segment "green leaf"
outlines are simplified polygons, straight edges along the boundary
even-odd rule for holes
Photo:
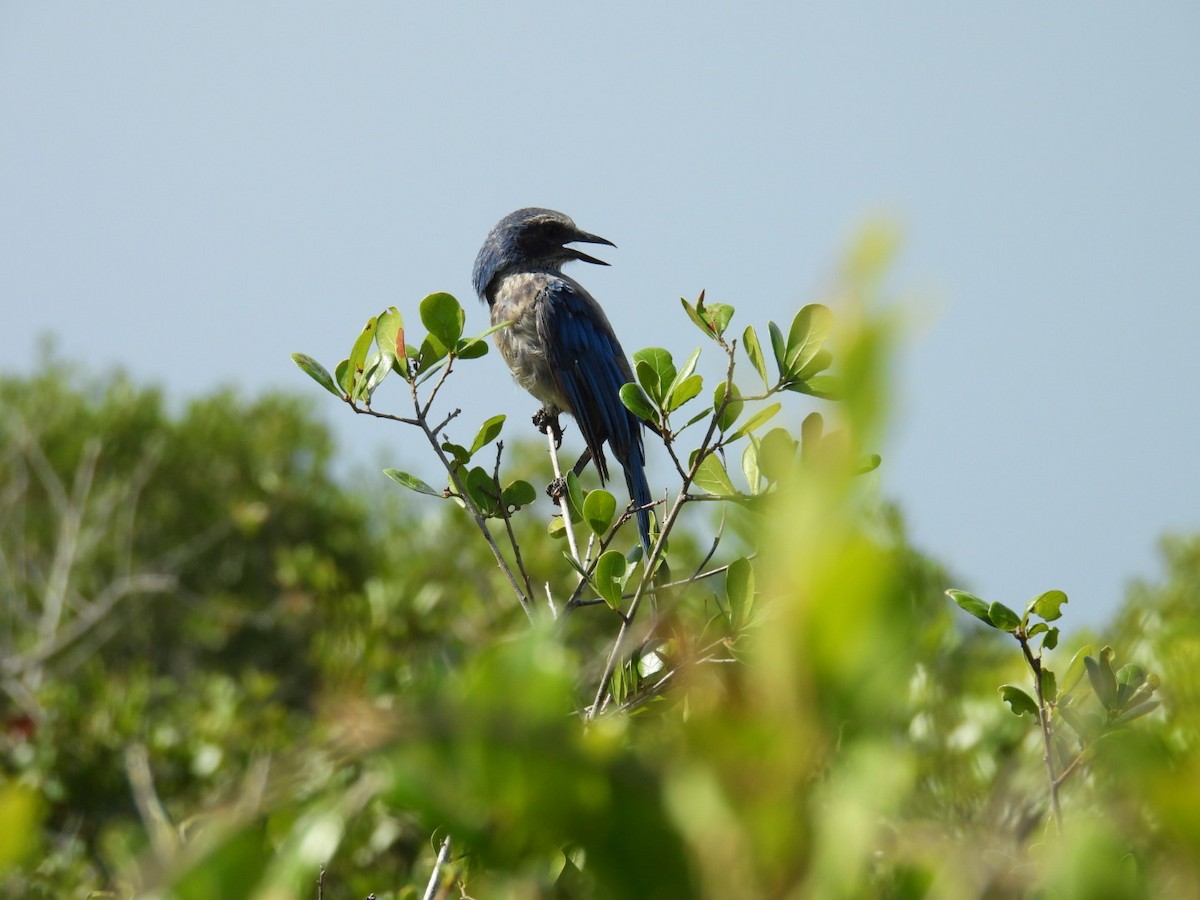
[[[565,477],[567,489],[566,495],[569,502],[573,522],[580,522],[582,518],[582,511],[585,499],[583,489],[578,477],[574,471],[569,470]]]
[[[624,406],[641,419],[655,424],[659,423],[659,414],[652,401],[640,385],[632,381],[622,386],[619,393],[620,398]]]
[[[1060,607],[1068,601],[1067,595],[1062,590],[1049,590],[1030,601],[1027,607],[1027,613],[1031,612],[1046,621],[1054,621],[1062,616]]]
[[[1113,724],[1123,724],[1143,716],[1151,712],[1160,706],[1160,701],[1156,700],[1148,700],[1125,711],[1119,716],[1113,720]]]
[[[786,361],[787,353],[786,342],[779,326],[775,322],[769,321],[768,326],[774,356],[781,380],[786,380],[789,372]]]
[[[961,608],[987,624],[992,625],[991,619],[988,614],[988,604],[984,601],[971,593],[951,588],[944,593]]]
[[[410,474],[394,468],[383,469],[383,474],[402,486],[419,493],[437,497],[444,497],[443,492],[434,488],[422,480]]]
[[[667,395],[665,405],[668,412],[672,412],[698,395],[702,389],[703,383],[702,375],[694,374],[676,383]]]
[[[329,392],[340,399],[343,397],[329,372],[317,361],[313,357],[299,353],[293,353],[291,357],[298,367]]]
[[[701,317],[696,308],[685,299],[681,297],[681,302],[690,319],[710,338],[714,338],[714,333],[710,324]],[[700,304],[703,304],[703,292],[700,297]]]
[[[364,400],[369,405],[374,392],[385,377],[392,369],[392,359],[382,353],[377,352],[372,354],[366,364],[362,378],[356,387],[357,397]]]
[[[348,397],[352,395],[354,384],[353,370],[351,368],[349,359],[343,359],[337,366],[335,370],[335,377],[338,385],[342,390],[344,395]]]
[[[694,483],[698,487],[717,496],[734,496],[736,491],[729,477],[721,460],[716,454],[710,453],[703,459],[698,468]]]
[[[756,412],[744,423],[738,429],[727,441],[734,441],[748,434],[768,421],[776,415],[781,408],[781,404],[777,402]]]
[[[843,394],[843,387],[840,379],[835,376],[827,375],[814,375],[806,380],[789,382],[786,386],[787,390],[827,400],[839,400]]]
[[[472,453],[460,445],[447,441],[442,444],[441,448],[452,455],[455,461],[460,464],[464,464],[470,460]]]
[[[878,468],[881,464],[881,456],[878,454],[870,454],[860,458],[856,464],[853,471],[853,475],[860,475],[868,473]]]
[[[1075,654],[1068,665],[1063,678],[1061,690],[1062,694],[1070,692],[1082,676],[1085,670],[1085,658],[1092,653],[1092,645],[1088,644],[1080,648]]]
[[[436,364],[446,358],[448,352],[446,347],[433,333],[426,335],[420,348],[417,360],[417,374],[424,374],[430,372]]]
[[[1098,699],[1103,707],[1110,710],[1114,708],[1117,691],[1117,682],[1111,666],[1112,649],[1106,646],[1102,651],[1099,659],[1089,656],[1085,657],[1084,661],[1089,680]]]
[[[492,475],[482,467],[475,467],[468,472],[465,481],[467,491],[482,515],[489,517],[497,515],[500,511],[499,506],[501,491]]]
[[[620,607],[627,571],[625,556],[617,550],[608,550],[598,559],[593,571],[592,582],[598,594],[615,610]]]
[[[485,446],[497,438],[501,432],[506,416],[502,414],[487,419],[482,425],[474,439],[469,453],[473,455]]]
[[[1055,702],[1057,698],[1057,686],[1055,673],[1051,670],[1047,668],[1042,668],[1039,677],[1041,691],[1043,699],[1049,703]]]
[[[741,462],[742,470],[747,482],[749,495],[758,495],[761,481],[761,471],[759,465],[759,442],[751,434],[751,439],[744,450]]]
[[[753,326],[748,325],[743,334],[743,348],[749,360],[761,377],[765,387],[770,388],[771,386],[762,349]]]
[[[487,354],[488,350],[488,342],[479,338],[467,338],[458,340],[455,349],[455,354],[459,359],[468,360],[478,358]]]
[[[988,619],[993,626],[1002,631],[1011,632],[1018,628],[1021,622],[1020,617],[1012,610],[997,600],[988,607]]]
[[[803,307],[794,318],[789,333],[787,343],[787,370],[791,373],[799,373],[815,356],[829,336],[833,328],[834,318],[830,308],[820,304],[810,304]]]
[[[517,480],[505,487],[502,496],[502,501],[506,508],[519,508],[533,503],[537,498],[537,493],[532,484],[523,480]]]
[[[636,351],[632,357],[638,380],[651,398],[660,406],[666,395],[668,388],[673,384],[677,373],[670,353],[663,348],[651,347]]]
[[[718,411],[718,428],[723,432],[732,427],[741,413],[744,405],[740,399],[740,392],[736,385],[719,382],[714,392],[714,410]],[[722,409],[722,404],[726,399],[727,388],[729,392],[727,401]]]
[[[798,445],[787,430],[782,428],[773,428],[762,438],[759,457],[760,465],[764,477],[770,482],[780,482],[794,466],[796,451]]]
[[[1047,631],[1042,641],[1042,647],[1047,650],[1052,650],[1056,648],[1059,637],[1059,629],[1056,627],[1050,627]]]
[[[794,373],[794,378],[798,381],[807,381],[819,373],[830,367],[833,362],[833,355],[828,349],[820,349],[810,360],[807,364],[798,369]]]
[[[606,533],[612,522],[616,511],[616,500],[613,494],[603,489],[597,489],[589,492],[584,500],[582,512],[584,522],[594,535],[602,536]]]
[[[350,372],[355,384],[359,381],[364,371],[367,356],[375,336],[377,321],[377,317],[371,317],[356,340],[349,357]]]
[[[422,300],[419,308],[421,320],[426,329],[435,337],[446,350],[455,346],[462,335],[465,319],[465,312],[457,300],[449,293],[439,292],[428,295]]]
[[[1013,714],[1019,716],[1027,714],[1036,720],[1039,719],[1038,708],[1035,702],[1023,689],[1010,684],[1004,684],[999,689],[1003,701],[1009,704]]]
[[[731,563],[726,573],[726,592],[731,626],[735,631],[741,628],[748,619],[752,609],[755,590],[755,582],[753,568],[747,559],[741,558]]]
[[[377,317],[375,337],[375,341],[380,353],[388,360],[389,366],[393,360],[405,357],[405,335],[402,316],[396,307],[390,307]]]
[[[734,313],[734,308],[730,305],[719,303],[713,303],[705,306],[702,311],[698,310],[702,318],[710,327],[715,334],[722,335],[728,326]]]

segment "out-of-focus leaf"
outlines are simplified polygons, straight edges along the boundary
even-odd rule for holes
[[[999,690],[1003,701],[1009,704],[1013,713],[1018,716],[1027,714],[1036,720],[1039,719],[1038,708],[1035,702],[1025,691],[1018,687],[1010,684],[1001,685]]]
[[[865,474],[875,470],[881,465],[881,456],[878,454],[869,454],[859,458],[855,466],[853,474],[858,475]]]
[[[592,582],[597,592],[608,604],[611,608],[616,609],[620,606],[627,570],[624,555],[617,550],[608,550],[597,561],[593,574]]]
[[[735,631],[741,628],[748,619],[752,610],[755,588],[754,572],[751,563],[746,558],[741,558],[731,563],[726,573],[726,590],[731,626]]]
[[[434,488],[420,479],[410,474],[394,468],[383,469],[385,475],[402,486],[414,491],[436,497],[443,497],[443,492]]]
[[[773,428],[762,437],[759,456],[759,464],[764,477],[770,482],[780,482],[794,465],[797,445],[789,432],[782,428]]]
[[[1098,699],[1103,707],[1111,710],[1114,706],[1116,700],[1117,686],[1116,678],[1111,666],[1112,649],[1106,646],[1101,652],[1099,659],[1089,656],[1085,657],[1084,661],[1089,680]]]
[[[1055,673],[1051,670],[1047,668],[1041,668],[1039,680],[1042,694],[1045,701],[1049,703],[1055,702],[1057,698],[1057,686]]]
[[[473,455],[500,435],[506,417],[502,414],[487,419],[481,426],[472,443],[470,454]]]
[[[1086,644],[1075,653],[1065,671],[1061,684],[1061,693],[1064,695],[1070,692],[1082,676],[1085,670],[1085,658],[1092,653],[1092,645]]]
[[[1150,700],[1130,708],[1113,720],[1113,724],[1123,724],[1148,714],[1161,705],[1159,700]]]
[[[616,501],[614,495],[605,489],[597,489],[589,492],[584,500],[582,513],[585,524],[596,536],[602,536],[606,533],[612,522],[616,511]]]
[[[462,334],[465,321],[465,313],[457,299],[448,293],[438,292],[429,295],[422,300],[419,308],[422,323],[431,335],[435,336],[446,351],[450,348],[455,347]]]
[[[751,439],[744,450],[741,463],[743,473],[747,482],[749,495],[758,495],[761,478],[761,471],[759,465],[759,444],[756,438],[751,434]]]
[[[329,392],[340,399],[343,397],[329,372],[314,358],[305,354],[293,353],[291,357],[298,367]]]

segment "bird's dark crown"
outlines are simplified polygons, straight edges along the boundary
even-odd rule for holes
[[[490,231],[476,258],[473,273],[473,285],[481,300],[491,303],[495,284],[501,276],[520,270],[539,269],[557,271],[562,264],[573,259],[601,265],[606,263],[566,244],[576,242],[604,244],[615,247],[611,241],[580,230],[569,216],[550,209],[531,207],[512,212],[499,221]]]

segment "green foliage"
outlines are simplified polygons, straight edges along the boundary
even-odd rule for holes
[[[1112,628],[1089,644],[1065,626],[1066,594],[1048,590],[1021,607],[948,588],[948,575],[909,546],[901,519],[859,475],[879,465],[893,323],[880,294],[893,236],[877,228],[852,247],[835,304],[806,304],[783,326],[737,326],[731,304],[683,301],[706,344],[681,362],[664,347],[639,351],[624,403],[656,429],[646,448],[669,459],[674,483],[660,491],[651,549],[643,549],[617,499],[586,471],[557,480],[550,534],[538,497],[553,468],[502,414],[468,424],[437,410],[457,368],[484,354],[486,334],[465,338],[466,314],[452,296],[433,293],[418,306],[422,334],[408,334],[397,308],[372,318],[332,374],[302,354],[298,366],[353,410],[416,432],[445,479],[413,456],[346,489],[331,479],[328,433],[295,398],[213,395],[172,414],[158,395],[115,377],[82,387],[51,363],[42,377],[0,382],[0,893],[6,896],[415,897],[440,884],[440,896],[678,897],[847,896],[1194,896],[1200,883],[1194,852],[1200,828],[1200,539],[1169,541],[1165,583],[1138,585]],[[725,374],[706,386],[699,365],[704,350],[716,353]],[[394,385],[403,415],[374,408]]]

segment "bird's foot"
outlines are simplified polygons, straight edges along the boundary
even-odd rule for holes
[[[532,418],[533,423],[541,433],[545,434],[549,433],[554,438],[556,450],[561,446],[563,431],[559,419],[559,415],[546,408],[541,408]]]
[[[567,491],[567,484],[566,479],[562,477],[558,477],[551,481],[546,489],[546,495],[556,501],[566,495]]]

